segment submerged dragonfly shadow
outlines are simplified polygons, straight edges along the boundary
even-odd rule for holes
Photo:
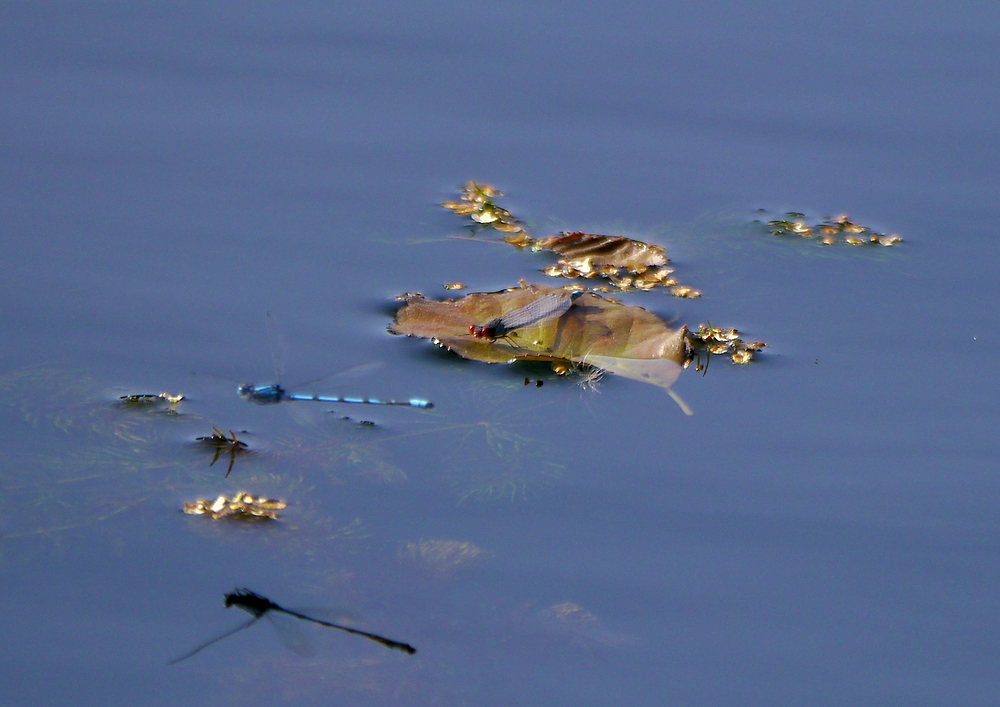
[[[399,650],[411,655],[416,654],[416,649],[409,644],[397,641],[372,633],[311,617],[299,612],[285,608],[248,589],[244,588],[235,590],[224,595],[225,608],[238,607],[251,615],[251,619],[235,628],[198,645],[193,649],[167,663],[173,665],[190,658],[206,648],[251,626],[264,617],[271,619],[274,614],[283,614],[291,617],[323,626],[337,629],[372,640],[390,649]],[[285,644],[295,652],[305,652],[303,646],[292,644]]]

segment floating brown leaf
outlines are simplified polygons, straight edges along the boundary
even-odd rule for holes
[[[588,292],[575,296],[569,309],[556,311],[558,315],[534,321],[492,340],[470,334],[514,312],[522,311],[532,303],[567,290],[540,285],[529,285],[491,293],[473,293],[456,300],[431,301],[418,294],[408,297],[389,328],[392,333],[427,338],[465,358],[492,363],[510,363],[520,360],[547,361],[557,365],[588,365],[669,389],[689,359],[686,327],[671,329],[656,315],[640,307],[621,304]]]
[[[700,297],[701,293],[693,288],[681,285],[671,276],[673,268],[667,267],[668,259],[664,247],[649,244],[622,236],[611,236],[578,232],[564,232],[551,237],[535,240],[531,246],[533,251],[550,250],[563,256],[556,264],[541,271],[546,275],[570,278],[592,278],[598,276],[605,278],[616,288],[623,291],[634,289],[647,291],[659,287],[669,288],[673,296],[688,298]]]
[[[583,277],[590,277],[609,267],[616,270],[623,269],[631,273],[640,274],[652,267],[664,266],[669,262],[664,247],[649,244],[622,236],[611,236],[578,232],[563,232],[553,236],[536,240],[532,250],[550,250],[562,256],[559,264],[565,268],[584,273]]]

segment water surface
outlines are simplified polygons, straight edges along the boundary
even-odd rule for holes
[[[336,6],[24,3],[4,9],[0,32],[0,196],[3,420],[0,489],[1,681],[10,704],[226,704],[256,700],[302,704],[928,704],[983,705],[1000,703],[997,679],[997,343],[997,92],[993,52],[1000,24],[994,5],[766,3],[762,5],[537,7],[530,3]],[[732,325],[771,344],[760,363],[742,369],[716,361],[705,378],[687,371],[676,387],[698,414],[688,419],[662,391],[608,376],[594,395],[560,379],[523,387],[526,370],[464,362],[421,342],[388,336],[394,294],[412,290],[439,297],[450,280],[484,291],[543,279],[540,256],[449,237],[461,224],[435,205],[469,177],[497,183],[536,236],[567,228],[626,234],[667,246],[682,280],[706,294],[688,302],[653,293],[626,298],[681,323]],[[286,606],[336,606],[354,613],[360,626],[417,646],[413,659],[349,636],[310,631],[316,657],[303,659],[284,649],[263,623],[172,668],[168,660],[243,619],[222,608],[222,593],[245,585]],[[283,380],[290,384],[346,371],[321,383],[329,393],[434,399],[433,411],[249,405],[235,394],[236,382],[273,377],[264,312],[280,316],[288,346]],[[899,248],[868,250],[775,239],[749,225],[757,208],[850,216],[907,240]],[[245,488],[291,501],[280,524],[240,526],[181,515],[182,501]],[[258,453],[237,461],[232,474],[191,442],[216,426],[237,431]],[[189,395],[175,416],[117,408],[117,395],[165,390]]]

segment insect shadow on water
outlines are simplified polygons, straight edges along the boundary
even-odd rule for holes
[[[247,383],[239,384],[238,393],[250,402],[262,405],[274,404],[284,401],[309,401],[333,403],[362,404],[390,406],[403,406],[426,409],[434,407],[432,402],[421,398],[396,399],[338,396],[296,392],[289,392],[280,384],[282,367],[279,345],[283,339],[278,330],[279,325],[273,313],[267,311],[266,318],[268,337],[270,342],[276,382],[262,385]]]
[[[301,655],[311,654],[311,648],[303,639],[291,638],[289,633],[283,631],[275,621],[278,615],[283,615],[322,626],[336,629],[371,640],[390,649],[399,650],[411,655],[416,654],[416,649],[409,644],[372,633],[312,617],[300,612],[285,608],[270,600],[248,589],[244,588],[235,590],[224,595],[224,604],[227,609],[235,606],[250,614],[252,619],[224,633],[198,645],[193,649],[168,662],[173,665],[192,657],[206,648],[253,625],[263,617],[271,621],[283,642],[291,650]]]

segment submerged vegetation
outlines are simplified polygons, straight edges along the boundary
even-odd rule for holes
[[[400,550],[400,556],[421,566],[438,575],[446,574],[456,568],[489,558],[493,555],[471,542],[452,540],[423,538],[417,541],[407,542]]]
[[[260,451],[253,450],[234,432],[212,426],[213,434],[195,438],[191,430],[205,425],[203,418],[178,406],[184,396],[116,395],[83,373],[51,366],[39,366],[0,375],[0,392],[3,396],[3,426],[10,438],[0,449],[0,493],[8,510],[0,522],[0,540],[47,538],[58,543],[59,533],[102,522],[155,501],[178,503],[177,493],[218,483],[223,475],[210,468],[221,458],[227,457],[230,472],[237,457],[255,457],[256,461],[233,471],[241,483],[266,489],[266,493],[307,497],[316,479],[304,484],[304,468],[326,465],[329,470],[349,469],[358,480],[405,480],[405,473],[387,459],[387,452],[350,435],[365,429],[356,425],[332,424],[324,433],[308,429],[277,436]],[[186,512],[218,518],[233,516],[272,518],[286,503],[243,491],[185,504]],[[338,527],[324,511],[304,502],[291,525],[312,554],[332,541],[359,537],[360,520]],[[213,452],[210,460],[195,462],[181,451],[185,446]]]

